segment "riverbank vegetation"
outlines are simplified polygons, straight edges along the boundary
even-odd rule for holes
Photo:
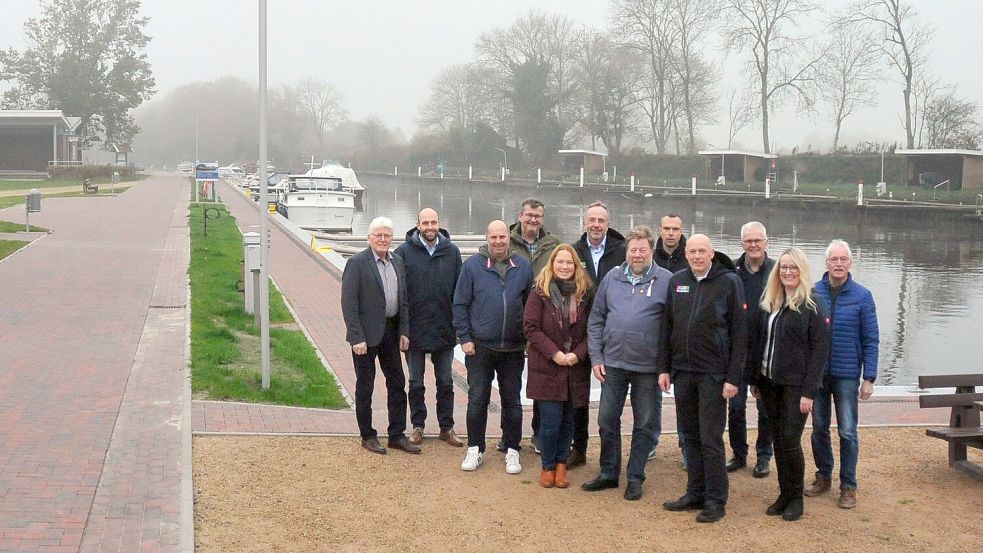
[[[281,295],[271,285],[270,296],[270,313],[271,383],[269,389],[262,390],[259,330],[253,323],[253,315],[245,313],[243,306],[241,261],[242,257],[242,238],[234,219],[221,204],[208,204],[209,208],[219,209],[219,218],[208,221],[208,235],[203,234],[203,205],[193,204],[189,220],[192,247],[189,275],[191,286],[191,355],[192,389],[196,399],[232,400],[312,407],[343,408],[347,406],[334,379],[324,366],[304,334],[299,330]]]

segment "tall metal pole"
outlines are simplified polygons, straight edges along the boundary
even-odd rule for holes
[[[267,141],[267,0],[259,0],[259,135],[260,219],[260,331],[261,342],[262,388],[267,390],[270,385],[269,305],[269,274],[268,270],[269,248],[268,210]]]

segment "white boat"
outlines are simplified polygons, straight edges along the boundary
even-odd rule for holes
[[[304,175],[288,175],[282,183],[284,185],[278,195],[277,210],[294,224],[306,229],[329,230],[351,230],[355,211],[355,194],[344,191],[341,177],[321,176],[306,174]]]
[[[335,177],[341,179],[343,190],[351,193],[355,195],[355,202],[356,208],[360,211],[364,211],[363,198],[366,189],[359,182],[353,169],[341,165],[330,161],[324,160],[321,167],[309,170],[305,175],[320,177]]]

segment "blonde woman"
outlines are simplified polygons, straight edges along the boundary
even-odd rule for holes
[[[829,319],[815,300],[809,266],[804,254],[797,248],[789,248],[782,253],[769,276],[761,302],[761,319],[750,323],[760,325],[759,339],[752,346],[752,363],[747,376],[755,397],[761,399],[767,414],[774,426],[774,446],[780,492],[779,498],[765,511],[772,516],[781,515],[785,521],[799,520],[803,513],[804,470],[805,466],[801,438],[806,420],[813,407],[813,403],[827,360],[829,348]]]
[[[524,331],[528,341],[528,376],[526,386],[526,396],[539,402],[541,419],[538,436],[542,467],[540,486],[564,488],[569,486],[566,471],[573,434],[574,409],[588,406],[590,387],[590,370],[587,359],[587,323],[592,305],[592,282],[573,248],[568,245],[559,245],[553,250],[546,265],[538,275],[525,307],[524,318]]]

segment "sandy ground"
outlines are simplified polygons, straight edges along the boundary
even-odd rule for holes
[[[983,544],[983,482],[947,467],[945,442],[925,436],[923,428],[862,428],[857,509],[849,511],[836,507],[836,494],[806,499],[806,515],[796,523],[763,514],[778,492],[773,461],[771,476],[755,480],[748,469],[731,475],[727,517],[715,524],[696,524],[693,513],[664,512],[660,504],[683,493],[686,482],[674,436],[665,436],[656,461],[649,462],[642,500],[630,503],[622,498],[623,488],[585,493],[578,486],[595,475],[598,441],[592,437],[588,466],[571,470],[571,489],[543,489],[538,486],[539,458],[526,447],[522,453],[523,473],[516,476],[505,474],[503,455],[490,449],[483,465],[473,474],[459,470],[464,451],[428,438],[420,457],[393,450],[383,457],[359,449],[357,438],[242,437],[195,437],[194,470],[196,542],[199,552],[418,551],[865,551],[979,551]],[[807,450],[807,481],[812,481],[811,452]],[[983,463],[979,450],[971,450],[971,459]]]

